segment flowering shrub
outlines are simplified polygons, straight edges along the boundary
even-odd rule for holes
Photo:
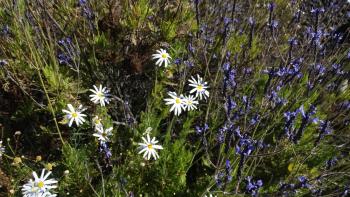
[[[350,71],[350,3],[345,0],[313,1],[248,1],[228,0],[214,1],[196,0],[182,1],[138,0],[69,0],[65,1],[16,0],[0,2],[0,195],[33,197],[68,196],[323,196],[348,196],[350,177],[349,171],[350,105],[349,75]]]

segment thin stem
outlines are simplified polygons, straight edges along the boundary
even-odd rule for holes
[[[56,117],[55,112],[52,105],[51,101],[46,88],[40,71],[38,68],[37,71],[39,78],[41,84],[44,90],[45,95],[48,101],[48,106],[51,113],[53,117],[53,119],[55,123],[56,128],[59,135],[60,141],[61,139],[62,144],[66,144],[65,143],[61,134],[58,124]]]

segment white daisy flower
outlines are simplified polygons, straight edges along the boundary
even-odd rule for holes
[[[184,108],[188,110],[186,111],[188,111],[192,110],[197,109],[198,102],[199,101],[195,100],[195,97],[191,95],[187,95],[189,96],[184,96],[183,101],[185,107]]]
[[[110,141],[109,136],[112,136],[113,135],[111,131],[113,130],[113,127],[107,128],[109,129],[103,130],[105,129],[101,126],[102,127],[98,127],[96,128],[97,132],[98,133],[94,133],[93,136],[97,137],[99,141],[107,142]]]
[[[160,145],[156,145],[158,142],[154,136],[151,141],[150,136],[151,135],[147,134],[147,140],[143,137],[142,136],[143,143],[137,143],[139,144],[141,149],[143,149],[138,153],[140,154],[144,153],[143,156],[145,159],[150,160],[150,159],[152,155],[155,160],[160,157],[159,156],[157,152],[156,153],[156,149],[162,149],[164,148]]]
[[[208,96],[209,98],[209,91],[205,90],[210,86],[208,86],[206,81],[205,83],[202,78],[198,75],[197,76],[197,80],[192,76],[190,80],[187,80],[191,83],[188,85],[194,88],[190,91],[191,95],[192,93],[196,93],[196,97],[199,97],[199,100],[202,100],[202,96],[205,100]]]
[[[102,121],[101,117],[100,119],[97,115],[92,119],[93,125],[95,128],[95,129],[99,128],[103,126],[101,122]]]
[[[45,173],[45,169],[43,169],[40,177],[39,178],[36,172],[33,172],[32,174],[35,180],[31,179],[28,182],[22,186],[22,194],[26,197],[49,197],[56,196],[56,194],[51,194],[50,190],[58,187],[57,185],[57,181],[54,179],[48,179],[47,181],[48,176],[52,173],[51,172],[50,170],[46,175]]]
[[[179,98],[175,92],[169,92],[168,94],[171,98],[164,99],[165,102],[166,100],[166,105],[172,105],[171,109],[170,107],[170,112],[174,111],[174,114],[178,116],[179,115],[181,114],[183,108],[184,110],[185,108],[185,103],[184,105],[183,95],[179,95],[181,96]]]
[[[108,104],[110,100],[108,97],[109,95],[109,91],[106,87],[102,87],[102,85],[98,86],[100,87],[98,89],[94,84],[94,89],[90,89],[91,92],[93,92],[93,94],[89,95],[91,101],[96,104],[100,104],[101,106],[105,106],[105,102],[106,103]]]
[[[170,56],[166,51],[167,50],[161,49],[156,51],[158,52],[152,55],[153,59],[157,59],[156,64],[156,65],[161,66],[164,62],[166,68],[170,62],[171,57]]]
[[[1,158],[3,153],[5,152],[5,148],[2,144],[2,142],[0,139],[0,158]]]
[[[69,121],[68,125],[70,128],[74,120],[77,126],[84,123],[85,121],[84,117],[86,117],[86,115],[81,113],[86,110],[82,108],[82,105],[79,106],[77,110],[70,104],[69,104],[67,105],[69,110],[62,110],[65,114],[66,112],[66,119],[70,120]]]
[[[28,192],[25,194],[23,194],[23,197],[57,197],[57,194],[52,194],[49,192],[40,192],[36,191],[35,192],[36,188],[31,188],[34,190],[30,192]]]

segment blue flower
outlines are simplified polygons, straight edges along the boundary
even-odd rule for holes
[[[336,165],[338,160],[337,157],[334,157],[326,161],[326,169],[330,169],[332,167]]]
[[[182,60],[180,58],[176,58],[174,61],[174,64],[179,65],[181,64]]]
[[[236,146],[236,154],[238,154],[246,156],[250,155],[255,148],[255,141],[251,139],[251,138],[246,135],[242,136],[239,133],[240,138]]]
[[[231,18],[225,17],[224,16],[224,21],[223,19],[224,22],[225,27],[226,26],[232,22]]]
[[[298,44],[298,42],[296,38],[293,37],[288,39],[288,43],[292,46],[294,46]]]
[[[334,72],[338,75],[340,75],[344,74],[344,71],[342,69],[340,64],[332,64],[333,72]]]
[[[319,120],[320,124],[320,128],[319,126],[320,131],[319,135],[315,142],[315,147],[320,141],[320,140],[324,138],[324,136],[331,134],[333,131],[333,130],[330,125],[330,121],[326,120],[327,121]]]
[[[232,180],[232,175],[231,177],[232,170],[231,163],[230,165],[230,160],[226,159],[225,166],[226,176],[227,176],[226,178],[227,182],[231,182]]]
[[[74,71],[74,69],[76,70],[77,69],[75,64],[74,64],[75,62],[78,58],[80,54],[79,48],[75,46],[70,37],[65,37],[58,41],[58,45],[60,46],[60,49],[58,53],[57,57],[59,64],[64,64],[70,66]]]
[[[318,14],[326,12],[325,11],[325,9],[323,8],[312,8],[310,12],[314,14]]]
[[[79,3],[78,1],[79,6],[82,6],[87,4],[87,0],[79,0]]]
[[[191,68],[195,66],[194,65],[193,62],[189,60],[185,60],[184,63],[187,67]]]
[[[258,192],[258,190],[262,187],[263,183],[262,180],[253,181],[252,178],[253,177],[248,176],[246,179],[247,182],[246,187],[246,192],[250,193],[253,196],[257,196]]]
[[[207,124],[203,124],[205,125],[203,127],[197,126],[195,128],[197,134],[204,134],[209,128]]]
[[[104,154],[105,158],[105,159],[109,160],[111,158],[112,154],[106,142],[100,142],[100,152]]]
[[[323,135],[327,135],[331,134],[333,130],[332,129],[330,125],[330,121],[319,121],[321,122],[320,127],[321,132]]]
[[[10,34],[10,29],[8,25],[4,25],[1,30],[0,33],[0,35],[7,36],[11,35]]]
[[[193,43],[189,43],[188,46],[188,50],[192,53],[196,52],[195,51],[195,49],[192,44]]]
[[[250,121],[250,124],[253,125],[254,125],[259,121],[260,117],[257,113],[254,117],[253,115],[253,117]]]
[[[255,23],[255,19],[253,17],[249,17],[248,19],[248,23],[251,25],[254,25]]]
[[[301,188],[309,188],[312,186],[309,184],[309,180],[304,176],[300,176],[298,177],[299,183]]]
[[[220,128],[217,135],[217,139],[220,144],[222,144],[224,142],[225,134],[227,130],[227,127],[225,126],[221,128]]]
[[[70,47],[68,46],[72,44],[72,42],[71,38],[67,37],[68,38],[64,38],[58,41],[58,45],[59,44],[64,47]]]
[[[225,62],[223,65],[223,70],[227,72],[230,70],[230,62]]]
[[[311,115],[312,117],[315,113],[316,115],[316,112],[317,108],[313,105],[310,106],[308,112],[306,113],[305,114],[304,107],[305,106],[301,105],[298,110],[298,112],[302,115],[303,119],[308,120],[311,122],[315,122],[315,118],[311,118]]]
[[[231,118],[230,117],[231,112],[235,107],[236,109],[237,105],[232,99],[229,95],[225,103],[225,108],[227,115],[227,117]]]
[[[273,2],[271,2],[267,4],[267,7],[270,12],[272,12],[276,6],[277,5]]]
[[[252,73],[253,69],[249,67],[247,68],[243,68],[244,74],[245,75],[250,75]]]
[[[195,5],[196,4],[199,4],[201,0],[194,0]]]
[[[279,105],[285,105],[287,102],[288,101],[283,98],[278,96],[277,92],[273,90],[271,90],[270,94],[267,95],[267,96],[269,100],[270,101],[274,104]]]
[[[315,72],[316,70],[317,74],[321,76],[325,74],[326,70],[326,69],[323,65],[319,64],[318,63],[315,67]]]
[[[297,112],[292,112],[288,111],[284,113],[284,117],[285,117],[287,122],[293,120],[294,120],[295,116],[296,118]]]
[[[94,14],[90,8],[86,7],[83,8],[82,16],[84,16],[87,20],[92,21],[94,18]]]
[[[62,53],[60,53],[60,55],[59,53],[57,57],[59,64],[66,64],[66,65],[70,64],[71,60],[71,58],[66,55]]]
[[[280,191],[287,196],[289,196],[290,193],[289,192],[293,193],[293,195],[296,191],[295,190],[295,184],[280,183],[280,186],[279,191]]]
[[[215,175],[215,179],[217,187],[220,188],[222,187],[222,183],[224,183],[222,181],[225,176],[226,175],[222,172],[219,172],[219,173]]]
[[[284,118],[286,119],[284,127],[284,131],[288,138],[289,140],[294,139],[294,135],[293,130],[294,132],[294,127],[295,119],[298,113],[298,110],[297,110],[293,112],[288,111],[284,113]]]
[[[272,20],[271,25],[271,26],[275,29],[278,27],[279,23],[277,20]]]

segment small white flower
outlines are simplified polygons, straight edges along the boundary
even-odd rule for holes
[[[101,118],[100,119],[97,115],[92,119],[93,125],[95,128],[95,129],[99,128],[103,126],[101,122],[102,121]]]
[[[100,104],[101,106],[105,106],[105,102],[106,103],[108,104],[110,100],[108,97],[109,95],[109,91],[106,87],[102,87],[102,85],[98,86],[100,87],[98,89],[94,84],[94,89],[90,89],[91,92],[93,92],[93,94],[89,95],[91,101],[96,104]]]
[[[151,135],[147,134],[147,140],[143,137],[142,136],[143,143],[137,143],[139,144],[141,149],[143,149],[138,153],[140,154],[144,153],[143,156],[145,159],[150,160],[150,159],[152,155],[155,160],[160,157],[159,156],[157,152],[156,153],[156,149],[162,149],[164,148],[160,145],[156,145],[158,142],[154,136],[151,141],[150,136]]]
[[[202,100],[202,96],[205,100],[208,96],[209,98],[209,93],[206,89],[210,86],[208,86],[206,81],[205,83],[202,78],[198,75],[197,76],[197,80],[192,76],[190,80],[187,80],[191,83],[188,85],[194,88],[190,91],[191,95],[192,93],[196,93],[196,97],[199,97],[199,100]]]
[[[198,102],[199,101],[195,100],[195,97],[191,95],[187,95],[189,96],[184,96],[183,101],[185,108],[188,111],[192,110],[197,109]]]
[[[57,197],[57,194],[52,194],[49,192],[38,192],[32,191],[34,192],[28,192],[27,194],[23,194],[23,197]]]
[[[166,100],[166,105],[172,105],[171,109],[170,107],[170,112],[174,111],[174,114],[178,116],[179,115],[181,114],[183,108],[184,109],[185,109],[185,105],[184,102],[183,97],[181,94],[179,98],[175,92],[169,92],[168,94],[171,98],[164,99],[165,102]]]
[[[0,139],[0,158],[1,158],[3,153],[5,152],[5,148],[2,144],[2,142]]]
[[[104,129],[103,127],[98,127],[96,128],[97,132],[98,133],[94,133],[93,136],[97,137],[99,141],[106,142],[110,141],[109,136],[112,136],[113,135],[111,131],[113,130],[113,127],[111,127],[105,130]]]
[[[170,62],[171,57],[170,56],[166,51],[167,50],[161,49],[156,51],[158,52],[152,55],[153,59],[157,59],[156,64],[156,65],[160,66],[164,63],[165,63],[165,67],[167,67]]]
[[[70,104],[67,105],[69,110],[62,110],[65,114],[66,112],[66,119],[70,120],[68,125],[70,128],[74,120],[76,124],[78,126],[84,122],[85,122],[85,119],[82,117],[86,117],[86,115],[81,113],[86,109],[82,109],[82,105],[79,106],[77,110]]]
[[[47,181],[48,176],[52,173],[51,172],[50,170],[46,175],[45,173],[45,169],[43,169],[40,177],[39,178],[36,172],[33,172],[32,174],[35,180],[31,179],[28,182],[22,186],[22,194],[26,197],[52,197],[57,195],[55,194],[51,194],[50,190],[56,188],[57,188],[57,181],[54,179],[48,179]]]

